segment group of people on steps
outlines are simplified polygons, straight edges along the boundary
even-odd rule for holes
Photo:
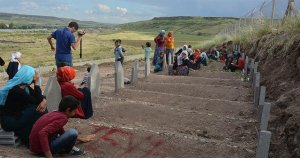
[[[80,155],[84,154],[84,150],[75,147],[76,141],[85,142],[93,140],[95,135],[79,136],[77,130],[73,128],[65,130],[64,127],[70,118],[74,118],[87,119],[93,116],[93,109],[90,90],[87,87],[87,83],[88,77],[91,67],[88,67],[83,79],[78,88],[72,81],[76,76],[76,72],[72,62],[72,51],[77,49],[81,39],[85,32],[78,31],[79,26],[76,22],[72,22],[66,27],[55,31],[47,37],[50,48],[55,54],[55,59],[57,70],[56,74],[58,82],[61,88],[62,99],[59,104],[57,110],[49,112],[47,109],[48,104],[47,99],[42,93],[39,76],[33,67],[23,64],[21,59],[23,55],[19,52],[13,52],[6,71],[10,79],[0,89],[0,114],[1,128],[7,131],[13,131],[23,144],[27,146],[32,153],[38,156],[43,156],[50,158],[57,154],[63,154]],[[206,66],[209,60],[223,60],[225,64],[224,70],[234,71],[238,69],[242,70],[244,65],[240,52],[222,49],[220,53],[215,47],[206,52],[197,48],[193,50],[191,45],[183,45],[176,53],[174,47],[174,33],[169,31],[165,37],[165,30],[161,30],[154,40],[155,45],[152,63],[154,67],[154,72],[162,71],[164,66],[166,66],[170,75],[189,75],[189,69],[199,70],[202,65]],[[123,65],[125,49],[121,45],[121,39],[116,39],[114,53],[116,62],[120,61]],[[145,61],[150,61],[150,55],[152,51],[151,42],[147,42],[143,47],[145,54]],[[6,62],[0,57],[0,65],[3,66]],[[164,65],[164,56],[168,57],[171,59],[166,61],[166,65]],[[56,39],[56,46],[53,45],[52,39]],[[78,32],[77,41],[73,33]]]
[[[55,57],[57,70],[56,74],[58,82],[61,88],[62,99],[57,107],[57,111],[47,111],[48,104],[47,99],[42,93],[39,76],[33,67],[23,64],[21,61],[22,54],[19,52],[12,53],[11,58],[6,71],[10,79],[0,89],[0,110],[1,128],[6,131],[13,131],[25,146],[27,146],[32,153],[38,156],[43,156],[50,158],[57,154],[81,155],[85,153],[82,149],[77,148],[75,145],[76,141],[85,142],[93,140],[95,136],[93,135],[79,136],[77,130],[73,128],[66,130],[64,128],[70,118],[74,118],[87,119],[93,116],[93,109],[91,97],[91,93],[87,86],[87,79],[90,68],[89,66],[79,88],[71,81],[76,77],[76,71],[72,63],[72,49],[75,50],[78,48],[80,41],[85,32],[78,31],[79,25],[75,22],[70,22],[68,26],[62,29],[58,29],[47,37],[48,42],[52,51],[55,52]],[[56,46],[53,45],[52,39],[56,39]],[[78,32],[76,41],[73,33]],[[0,63],[2,66],[6,63],[1,59]]]
[[[224,47],[218,51],[216,47],[206,50],[205,48],[202,52],[199,48],[193,50],[191,45],[183,45],[176,53],[174,46],[174,32],[168,32],[166,36],[165,30],[161,30],[157,36],[154,39],[155,46],[154,51],[153,59],[152,63],[154,67],[154,72],[158,72],[162,71],[164,67],[168,69],[168,75],[174,75],[187,76],[190,69],[196,70],[200,70],[201,64],[207,66],[209,60],[223,61],[225,64],[223,69],[227,71],[229,70],[233,72],[236,70],[243,70],[244,66],[244,60],[241,56],[241,54],[239,51]],[[150,58],[150,54],[152,50],[151,47],[151,43],[147,42],[145,47],[143,46],[145,53],[145,61]],[[168,65],[163,65],[165,63]]]

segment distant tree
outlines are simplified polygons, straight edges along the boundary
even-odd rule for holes
[[[0,23],[0,29],[7,29],[8,28],[4,23]]]
[[[14,25],[12,21],[9,25],[9,29],[13,29]]]

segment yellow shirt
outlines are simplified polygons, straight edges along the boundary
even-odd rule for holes
[[[173,49],[174,47],[174,37],[169,37],[168,35],[165,39],[165,43],[166,49]]]

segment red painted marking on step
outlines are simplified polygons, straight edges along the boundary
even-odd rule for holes
[[[121,154],[117,156],[116,157],[120,158],[126,155],[131,153],[133,151],[139,146],[146,141],[148,141],[152,139],[152,136],[147,136],[144,140],[139,142],[132,146],[132,144],[128,146],[127,150]]]
[[[128,141],[127,147],[126,147],[124,152],[121,152],[121,154],[117,154],[113,157],[117,158],[121,158],[127,156],[128,156],[134,151],[137,149],[143,144],[147,143],[151,145],[148,150],[146,148],[146,153],[141,157],[143,158],[147,158],[145,157],[153,156],[159,147],[162,146],[163,142],[162,140],[155,142],[152,140],[153,136],[152,135],[148,136],[143,139],[139,141],[135,144],[133,144],[133,140],[135,137],[134,133],[125,131],[120,129],[114,128],[104,127],[106,126],[90,125],[92,126],[96,129],[92,132],[92,134],[96,134],[104,130],[107,131],[104,135],[100,136],[100,140],[106,142],[112,146],[115,147],[121,144],[118,141],[113,139],[112,136],[118,136]],[[88,149],[98,153],[97,148],[93,146],[90,146],[93,144],[90,144],[86,146]]]
[[[105,135],[101,137],[101,139],[107,142],[113,146],[117,146],[118,144],[119,143],[114,140],[110,138],[108,138],[114,134],[119,134],[123,135],[128,136],[130,137],[129,142],[129,146],[132,145],[132,133],[126,132],[119,129],[114,128],[110,130],[109,130]]]
[[[95,131],[91,132],[91,134],[95,134],[103,130],[107,130],[111,128],[103,126],[101,126],[93,125],[92,123],[91,127],[92,125],[95,129]]]
[[[157,148],[161,146],[163,143],[163,141],[159,140],[161,141],[156,142],[151,149],[148,150],[146,154],[141,157],[144,158],[145,158],[149,156],[154,154]]]

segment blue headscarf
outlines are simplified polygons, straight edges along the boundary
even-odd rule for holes
[[[4,86],[0,88],[0,106],[4,106],[9,90],[11,90],[14,86],[22,84],[30,85],[32,83],[35,73],[35,71],[33,67],[27,65],[23,65],[25,66],[22,66],[12,79],[7,82]]]

